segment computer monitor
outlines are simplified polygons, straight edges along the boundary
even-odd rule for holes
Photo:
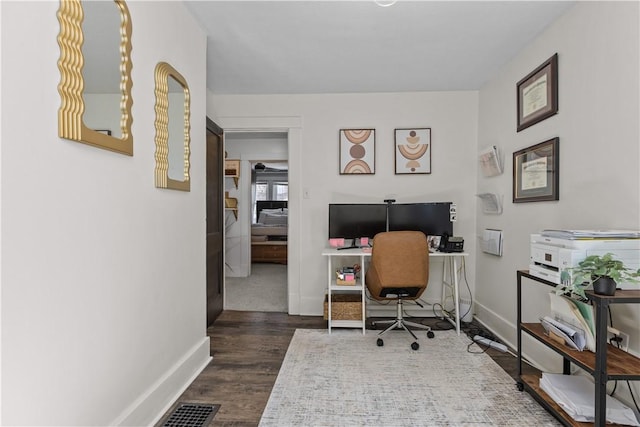
[[[440,236],[444,235],[453,236],[453,224],[450,220],[450,210],[451,202],[431,202],[429,203],[397,204],[392,204],[389,208],[389,231],[407,230],[416,231],[421,231],[426,235]]]
[[[329,238],[336,238],[355,239],[363,237],[373,238],[377,233],[386,231],[386,204],[329,204]]]

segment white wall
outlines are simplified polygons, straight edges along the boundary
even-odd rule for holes
[[[454,226],[455,234],[463,236],[467,245],[474,246],[475,230],[476,154],[468,148],[477,146],[477,92],[436,92],[430,93],[299,95],[209,95],[207,111],[223,129],[235,128],[239,121],[249,127],[260,128],[267,118],[299,118],[300,128],[289,134],[290,251],[290,272],[297,268],[295,276],[289,276],[290,314],[322,315],[324,295],[326,291],[326,261],[320,254],[328,242],[328,203],[371,202],[382,203],[385,198],[394,197],[398,202],[451,201],[458,204],[458,221]],[[432,127],[432,175],[394,175],[394,128]],[[376,174],[363,176],[339,175],[338,135],[341,128],[376,128]],[[437,282],[440,269],[436,264],[426,296],[427,300],[439,302],[441,289]],[[467,276],[472,288],[474,283],[475,257],[472,253],[467,262]],[[309,192],[309,199],[302,199],[303,189]],[[300,245],[290,243],[298,238]]]
[[[529,268],[529,235],[544,229],[595,229],[618,228],[640,229],[640,207],[639,58],[639,2],[579,2],[511,62],[480,91],[478,150],[492,144],[500,146],[506,154],[506,172],[498,177],[484,178],[478,173],[478,191],[500,191],[505,197],[504,214],[497,216],[483,215],[478,208],[477,229],[494,228],[505,230],[504,257],[498,258],[478,252],[476,287],[478,317],[511,344],[516,343],[516,270]],[[560,138],[560,201],[517,204],[511,202],[513,152],[554,137]],[[556,52],[559,57],[559,114],[520,132],[516,132],[516,82]],[[614,326],[631,334],[631,348],[636,354],[640,353],[640,307],[636,305],[616,305],[614,310]],[[547,287],[525,280],[523,288],[525,302],[524,321],[533,321],[536,314],[546,314],[548,309]],[[526,341],[526,349],[537,362],[548,367],[554,363],[534,343]]]
[[[3,120],[0,120],[0,242],[2,241],[2,223],[3,225],[2,216],[3,206],[1,194],[2,194],[3,177],[2,170],[2,135],[2,124]],[[3,413],[2,410],[2,386],[3,382],[2,369],[3,364],[2,353],[2,329],[0,323],[0,424],[2,424],[2,417]],[[0,243],[0,322],[3,318],[2,309],[2,276],[3,278],[2,269],[2,244]],[[0,65],[0,99],[4,98],[2,79],[3,75],[2,67]],[[2,51],[3,41],[3,32],[1,27],[0,29],[0,52]],[[0,24],[2,20],[3,5],[0,1]],[[0,118],[4,117],[2,114],[2,102],[0,102]]]
[[[133,29],[132,77],[134,157],[125,156],[57,137],[58,82],[57,2],[2,2],[2,156],[1,160],[2,304],[2,425],[150,425],[209,360],[209,343],[205,328],[205,145],[205,36],[181,4],[173,2],[129,2]],[[188,193],[154,188],[154,67],[158,61],[168,61],[185,76],[192,93],[192,190]]]

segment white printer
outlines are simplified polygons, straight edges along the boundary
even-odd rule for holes
[[[627,231],[564,230],[545,230],[539,234],[532,234],[530,241],[530,258],[529,273],[535,276],[559,284],[563,272],[576,265],[590,255],[603,255],[607,253],[611,253],[629,268],[636,270],[640,267],[640,233]],[[624,282],[617,285],[622,289],[637,289],[638,285]],[[567,280],[571,280],[571,274],[567,271],[564,276]]]

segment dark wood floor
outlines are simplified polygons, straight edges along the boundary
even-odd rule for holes
[[[292,316],[282,313],[273,313],[224,311],[208,330],[211,341],[211,352],[213,360],[175,403],[196,403],[221,404],[220,409],[213,419],[212,426],[244,427],[257,426],[270,394],[294,331],[298,328],[308,328],[319,329],[326,328],[326,322],[322,317]],[[516,357],[490,349],[486,352],[515,379],[517,373]],[[431,326],[434,330],[451,328],[450,323],[434,318],[412,319]],[[478,324],[464,324],[467,335],[474,336],[481,330]],[[158,425],[162,425],[165,419],[175,408],[171,408]],[[527,372],[535,372],[524,364],[523,369]],[[472,351],[481,351],[475,344]]]

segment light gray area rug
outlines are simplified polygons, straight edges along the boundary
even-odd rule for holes
[[[271,312],[287,312],[287,266],[282,264],[260,263],[253,263],[251,269],[251,275],[248,277],[225,277],[225,298],[226,300],[225,309],[229,310]]]
[[[436,332],[435,339],[427,339],[423,333],[419,333],[420,349],[416,351],[410,349],[411,337],[403,331],[395,331],[385,334],[383,347],[376,347],[377,332],[369,331],[364,336],[360,330],[343,329],[331,331],[297,329],[291,342],[260,423],[262,427],[279,426],[559,426],[560,424],[526,393],[517,391],[514,380],[486,354],[473,354],[466,352],[470,339],[463,335],[458,336],[452,331]],[[474,343],[472,350],[481,351]]]

